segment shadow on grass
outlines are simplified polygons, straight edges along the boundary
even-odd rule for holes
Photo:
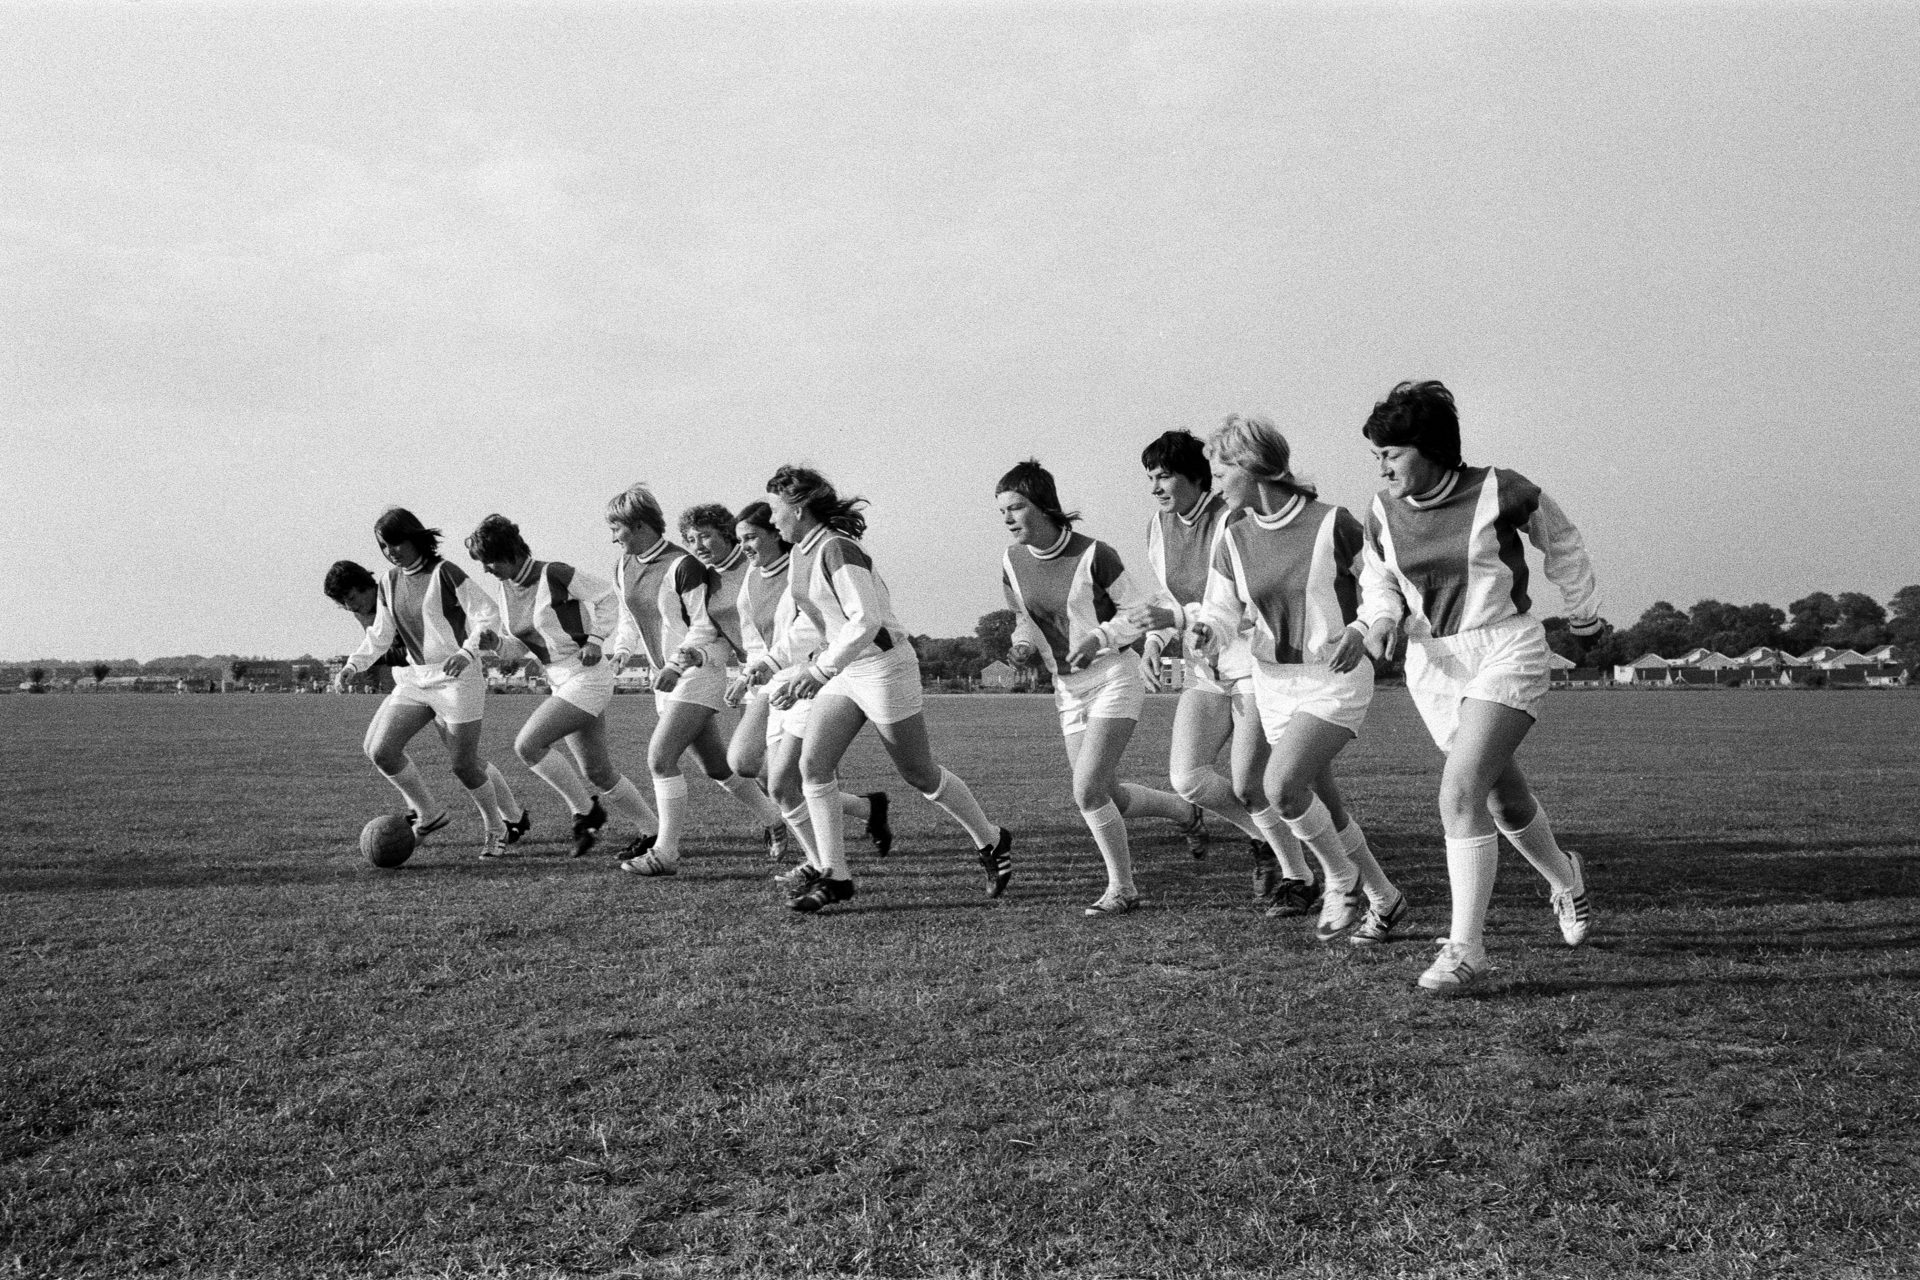
[[[1703,988],[1751,989],[1852,987],[1867,983],[1912,982],[1920,978],[1920,968],[1863,973],[1825,974],[1781,974],[1776,972],[1724,975],[1684,975],[1584,980],[1567,979],[1498,981],[1483,990],[1466,992],[1451,999],[1496,1000],[1514,998],[1560,997],[1593,992]]]

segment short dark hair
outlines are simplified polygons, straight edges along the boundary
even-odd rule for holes
[[[1018,464],[1001,477],[995,488],[995,494],[1014,492],[1027,499],[1056,525],[1069,530],[1080,517],[1080,513],[1065,511],[1058,496],[1055,480],[1049,471],[1035,459],[1030,458]]]
[[[1464,467],[1457,410],[1452,393],[1437,379],[1418,382],[1404,381],[1396,385],[1384,399],[1375,404],[1362,432],[1375,447],[1412,447],[1436,463],[1457,471]]]
[[[703,527],[722,530],[730,540],[735,538],[734,527],[737,519],[728,508],[719,503],[706,503],[689,507],[680,514],[678,520],[679,531],[683,537],[693,529]]]
[[[1177,429],[1165,432],[1146,446],[1141,455],[1142,467],[1150,471],[1161,470],[1184,477],[1204,490],[1212,487],[1212,472],[1203,442],[1189,431]]]
[[[756,500],[744,506],[735,519],[735,524],[750,524],[772,535],[783,551],[791,546],[781,537],[772,517],[772,510],[770,504],[763,500]]]
[[[326,573],[323,590],[327,598],[335,603],[344,605],[349,594],[356,591],[377,589],[377,581],[369,570],[355,561],[341,560],[333,563]]]
[[[422,558],[429,560],[437,558],[441,535],[439,530],[426,528],[416,516],[405,508],[393,507],[384,511],[375,523],[375,536],[385,546],[409,543]]]
[[[465,545],[470,556],[479,561],[500,563],[520,561],[531,557],[530,549],[522,536],[518,525],[503,515],[491,514],[484,518],[466,540]]]

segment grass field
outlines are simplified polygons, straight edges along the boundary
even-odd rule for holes
[[[929,718],[946,759],[1020,836],[1010,897],[988,904],[958,829],[896,782],[897,854],[856,860],[862,896],[817,918],[783,910],[751,833],[715,788],[694,787],[695,838],[678,879],[646,882],[565,854],[560,803],[510,759],[508,744],[531,699],[494,700],[486,740],[537,817],[527,856],[501,866],[475,861],[476,822],[428,738],[415,753],[458,816],[400,872],[369,869],[353,843],[362,821],[396,801],[357,753],[371,697],[3,697],[0,809],[12,831],[0,868],[6,961],[0,1065],[0,1276],[1608,1276],[1889,1276],[1920,1273],[1920,774],[1915,745],[1920,696],[1898,693],[1557,694],[1522,757],[1567,844],[1585,852],[1600,923],[1588,948],[1560,947],[1542,883],[1508,850],[1488,938],[1501,969],[1482,992],[1438,1001],[1411,988],[1447,918],[1432,752],[1402,690],[1387,689],[1343,770],[1385,865],[1421,906],[1409,942],[1378,954],[1315,946],[1301,922],[1268,922],[1251,909],[1240,841],[1194,863],[1168,829],[1135,834],[1147,911],[1084,921],[1103,878],[1073,809],[1048,702],[1028,697],[934,699]],[[1162,783],[1170,700],[1153,700],[1129,772]],[[616,699],[616,738],[637,770],[651,706]],[[848,760],[849,788],[889,784],[865,740]]]

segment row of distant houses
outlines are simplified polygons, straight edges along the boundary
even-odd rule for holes
[[[1673,659],[1650,653],[1613,669],[1613,683],[1634,685],[1871,686],[1905,686],[1911,678],[1912,665],[1897,660],[1893,645],[1884,645],[1865,653],[1823,645],[1798,656],[1767,646],[1756,647],[1734,658],[1700,647]]]

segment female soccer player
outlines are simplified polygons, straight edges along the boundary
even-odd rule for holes
[[[501,857],[507,824],[478,751],[486,687],[478,650],[479,638],[498,627],[497,611],[486,591],[438,554],[440,531],[426,528],[410,511],[395,507],[384,512],[375,523],[376,544],[394,567],[379,584],[374,621],[335,679],[335,690],[385,656],[397,638],[405,644],[408,663],[393,669],[395,687],[377,713],[367,735],[367,756],[402,795],[413,812],[416,840],[421,840],[448,823],[406,752],[407,742],[436,718],[445,720],[453,772],[467,789],[482,817],[485,834],[480,857]]]
[[[1107,889],[1084,913],[1091,917],[1129,912],[1141,903],[1132,875],[1126,816],[1162,817],[1190,827],[1198,817],[1200,807],[1171,793],[1117,781],[1117,768],[1143,708],[1144,680],[1138,648],[1141,633],[1125,612],[1148,601],[1148,593],[1131,579],[1113,548],[1072,530],[1079,513],[1063,511],[1052,473],[1030,458],[1000,478],[994,499],[1013,543],[1003,555],[1002,589],[1016,617],[1012,652],[1024,663],[1037,651],[1054,678],[1056,704],[1073,778],[1073,797],[1106,865]]]
[[[502,657],[529,656],[541,663],[551,692],[527,719],[514,743],[522,762],[561,796],[574,816],[574,857],[583,856],[597,840],[589,782],[614,812],[637,829],[625,856],[640,857],[654,842],[655,815],[633,783],[612,764],[607,748],[605,712],[613,695],[616,667],[602,660],[604,644],[617,626],[619,602],[609,581],[565,564],[535,560],[516,523],[495,513],[484,518],[465,542],[469,554],[502,583],[504,634],[500,642]],[[563,740],[574,758],[551,749]]]
[[[837,766],[856,734],[871,720],[899,775],[961,824],[973,841],[986,876],[988,897],[1000,898],[1012,878],[1012,832],[989,821],[964,781],[937,764],[926,734],[918,664],[906,634],[892,614],[888,592],[857,538],[865,531],[864,499],[841,499],[822,475],[805,468],[783,465],[768,482],[774,525],[793,548],[788,587],[796,606],[818,630],[825,646],[814,660],[791,665],[772,683],[771,704],[782,709],[803,698],[814,697],[801,754],[803,789],[825,875],[791,903],[796,910],[811,912],[854,897],[854,883],[846,864]]]
[[[1251,618],[1254,696],[1271,753],[1265,782],[1292,834],[1313,853],[1325,876],[1316,936],[1323,943],[1350,935],[1359,944],[1384,943],[1407,915],[1406,901],[1374,859],[1359,825],[1347,813],[1331,767],[1336,756],[1356,737],[1373,695],[1373,675],[1360,635],[1347,627],[1355,615],[1362,530],[1346,509],[1319,502],[1315,488],[1293,476],[1288,441],[1270,422],[1235,415],[1213,433],[1208,445],[1227,504],[1249,514],[1227,526],[1215,547],[1205,596],[1189,629],[1196,646],[1206,648],[1238,633],[1243,617]]]
[[[774,529],[770,504],[756,500],[741,511],[736,524],[737,538],[755,566],[741,585],[736,611],[747,659],[727,692],[728,703],[746,708],[728,751],[735,772],[753,774],[766,767],[767,790],[805,854],[800,867],[782,878],[796,897],[824,873],[812,832],[799,766],[799,755],[812,700],[800,700],[783,709],[771,707],[766,682],[788,665],[813,660],[819,649],[818,635],[797,611],[787,587],[791,548]],[[888,820],[889,798],[884,790],[859,796],[841,792],[842,815],[862,821],[882,858],[892,851],[892,832]],[[742,742],[750,731],[759,733],[758,743]]]
[[[1273,916],[1299,916],[1311,910],[1319,895],[1303,851],[1262,789],[1269,752],[1255,704],[1252,685],[1253,657],[1243,634],[1224,639],[1217,661],[1189,653],[1174,721],[1169,766],[1170,779],[1181,796],[1229,821],[1248,837],[1254,857],[1254,893]],[[1148,557],[1161,588],[1158,599],[1133,611],[1132,621],[1148,630],[1144,654],[1151,684],[1157,685],[1161,653],[1178,638],[1205,591],[1213,549],[1222,529],[1243,514],[1212,489],[1212,470],[1202,442],[1188,431],[1166,431],[1147,446],[1141,455],[1159,511],[1149,526]],[[1231,783],[1214,770],[1214,760],[1230,740]],[[1204,828],[1189,839],[1204,841]]]
[[[1564,596],[1574,635],[1593,638],[1604,629],[1595,579],[1581,536],[1559,507],[1535,485],[1513,471],[1464,464],[1455,401],[1443,383],[1402,382],[1374,407],[1363,429],[1387,486],[1373,500],[1366,533],[1359,622],[1370,653],[1384,656],[1403,617],[1411,644],[1406,659],[1407,684],[1428,730],[1446,757],[1439,796],[1452,898],[1452,926],[1438,957],[1417,981],[1426,990],[1452,992],[1479,979],[1488,967],[1482,934],[1498,865],[1497,828],[1550,883],[1553,908],[1566,945],[1579,946],[1590,929],[1590,913],[1580,856],[1559,847],[1543,808],[1513,758],[1549,688],[1549,652],[1541,623],[1532,616],[1523,536],[1543,552],[1545,574]]]
[[[342,559],[331,564],[323,583],[324,594],[339,607],[353,615],[364,631],[373,625],[377,613],[378,583],[373,574],[357,562]],[[505,843],[510,846],[523,838],[532,827],[530,812],[519,803],[506,777],[489,761],[485,766],[497,802],[503,814],[518,812],[520,817],[507,821]],[[381,684],[391,689],[393,668],[408,664],[405,642],[397,637],[387,651],[377,659],[367,673],[381,672]],[[436,715],[432,726],[442,741],[450,745],[450,733],[447,724]],[[362,751],[371,753],[373,742],[371,724]]]
[[[621,606],[614,646],[616,671],[637,651],[652,668],[657,723],[648,746],[659,826],[655,846],[622,862],[622,870],[645,876],[671,876],[679,870],[687,790],[679,759],[691,747],[705,772],[750,812],[761,829],[781,823],[780,811],[752,780],[732,773],[716,717],[725,700],[728,645],[707,613],[711,573],[693,555],[667,541],[662,507],[646,484],[634,484],[608,502],[607,517],[614,541],[624,549],[614,576]],[[699,666],[687,666],[689,653],[699,654]]]

